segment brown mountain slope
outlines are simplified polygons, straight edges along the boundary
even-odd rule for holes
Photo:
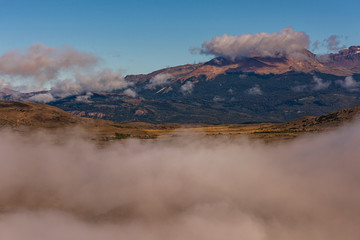
[[[304,130],[309,131],[316,131],[323,130],[332,129],[344,124],[355,120],[359,116],[360,110],[360,106],[353,107],[355,108],[344,109],[327,114],[319,116],[308,116],[304,117],[288,122],[281,124],[279,127],[286,129]]]
[[[297,71],[307,73],[314,71],[341,76],[348,76],[355,73],[360,73],[360,47],[353,46],[347,49],[342,50],[338,53],[329,55],[326,57],[319,57],[307,50],[305,50],[296,57],[281,57],[277,58],[256,56],[240,59],[235,61],[231,61],[221,57],[215,58],[207,62],[192,65],[190,64],[167,68],[156,71],[149,74],[131,75],[126,76],[127,80],[137,83],[143,83],[147,80],[152,78],[159,74],[170,74],[174,77],[174,81],[183,81],[190,78],[205,75],[208,80],[214,78],[218,75],[228,72],[240,71],[245,72],[253,72],[259,74],[281,74],[290,71]]]
[[[12,102],[0,101],[0,128],[9,128],[14,130],[18,130],[22,132],[28,132],[28,130],[55,130],[58,132],[59,129],[72,129],[76,128],[89,134],[89,137],[95,140],[104,140],[134,137],[143,139],[156,137],[158,135],[157,130],[165,131],[169,131],[180,126],[176,124],[167,124],[159,126],[146,123],[133,123],[123,124],[116,122],[97,119],[84,118],[72,115],[58,108],[48,105],[29,102],[25,103],[21,102]]]
[[[55,127],[62,127],[69,126],[81,123],[83,120],[82,118],[72,115],[58,108],[43,104],[15,102],[10,102],[0,101],[0,126],[19,127],[17,126],[38,127],[50,128]]]

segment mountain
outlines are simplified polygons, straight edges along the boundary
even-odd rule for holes
[[[347,69],[353,72],[354,73],[359,73],[360,69],[360,46],[353,46],[346,49],[342,50],[338,53],[334,54],[330,54],[326,57],[324,59],[323,63],[330,67],[337,67],[337,68],[341,67],[345,69]]]
[[[23,126],[30,127],[38,127],[40,126],[46,128],[64,127],[78,124],[83,120],[80,118],[55,107],[47,105],[28,102],[29,103],[17,102],[12,102],[0,101],[0,126],[15,127]]]
[[[190,65],[190,64],[158,70],[149,74],[133,75],[128,75],[126,79],[135,83],[143,82],[159,74],[172,74],[176,80],[185,80],[194,77],[199,77],[203,75],[208,79],[212,79],[220,74],[224,74],[230,72],[250,72],[260,74],[282,74],[291,71],[295,71],[307,73],[314,72],[320,72],[340,76],[346,76],[357,73],[360,73],[360,46],[353,46],[343,50],[336,54],[331,54],[324,56],[317,56],[306,49],[294,56],[280,57],[276,58],[272,57],[261,57],[259,56],[247,57],[233,61],[220,57],[215,58],[207,62],[198,64]]]
[[[295,56],[267,57],[253,56],[232,61],[226,58],[218,57],[204,63],[190,64],[162,69],[149,74],[129,75],[124,78],[131,84],[132,97],[121,89],[110,92],[93,92],[89,95],[84,94],[55,100],[49,103],[77,116],[92,118],[98,118],[123,122],[174,123],[195,123],[218,124],[266,122],[281,122],[293,120],[305,116],[317,116],[340,109],[355,107],[360,104],[360,73],[359,64],[360,60],[359,47],[351,47],[334,54],[330,54],[326,56],[317,56],[309,51],[304,50]],[[21,101],[28,101],[35,93],[30,93],[22,96]],[[3,100],[17,100],[10,96],[3,96]]]

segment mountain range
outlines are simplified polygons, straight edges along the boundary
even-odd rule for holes
[[[340,109],[353,107],[360,104],[360,46],[352,46],[337,53],[318,56],[305,49],[297,55],[272,57],[252,56],[232,60],[222,57],[217,57],[205,63],[190,64],[162,69],[149,74],[129,75],[124,78],[132,88],[127,93],[122,90],[116,90],[109,92],[94,92],[75,95],[53,100],[49,104],[60,108],[75,115],[93,118],[98,118],[123,122],[176,123],[209,123],[213,124],[261,122],[282,122],[296,119],[300,117],[320,115]],[[7,90],[0,93],[3,100],[21,100],[26,101],[33,96],[47,92],[23,93],[13,92]]]

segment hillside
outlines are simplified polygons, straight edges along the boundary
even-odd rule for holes
[[[105,142],[111,140],[131,138],[147,139],[166,138],[164,139],[172,138],[176,136],[222,136],[235,137],[241,135],[246,135],[258,139],[269,141],[288,139],[292,139],[303,134],[324,131],[333,129],[343,124],[353,121],[358,115],[360,111],[360,106],[349,109],[345,109],[324,115],[305,117],[288,122],[282,123],[240,124],[210,125],[202,124],[183,125],[175,124],[161,124],[157,125],[145,123],[137,122],[125,124],[111,121],[89,119],[75,116],[49,105],[32,103],[6,102],[0,101],[0,127],[4,129],[8,128],[25,133],[34,130],[55,130],[57,134],[72,132],[74,128],[82,130],[88,138],[97,141]],[[66,131],[57,131],[60,129],[69,129]]]
[[[52,128],[70,126],[78,124],[84,122],[84,119],[70,114],[58,108],[47,105],[28,102],[29,103],[15,102],[10,102],[0,101],[0,126],[5,127],[18,127],[20,126],[35,127]]]

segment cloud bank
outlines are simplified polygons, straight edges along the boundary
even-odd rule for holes
[[[202,54],[207,54],[224,57],[234,61],[234,60],[252,56],[273,57],[279,57],[289,55],[298,55],[299,51],[309,48],[309,36],[303,32],[294,31],[292,27],[282,29],[279,33],[266,33],[246,34],[237,36],[224,34],[224,35],[216,37],[209,41],[205,41],[202,45],[200,52]]]
[[[358,239],[360,219],[359,161],[360,127],[358,123],[349,127],[334,132],[300,139],[281,145],[268,145],[250,141],[244,138],[230,140],[225,138],[207,139],[186,138],[167,142],[160,141],[144,143],[132,140],[100,148],[80,138],[74,137],[74,131],[61,141],[52,135],[42,134],[23,136],[10,132],[0,131],[0,208],[7,211],[0,211],[0,238],[16,240],[25,239],[71,239],[84,240],[101,239],[105,240],[122,239],[186,239],[190,240],[211,239],[287,240],[318,239],[339,240],[345,236],[349,239]]]

